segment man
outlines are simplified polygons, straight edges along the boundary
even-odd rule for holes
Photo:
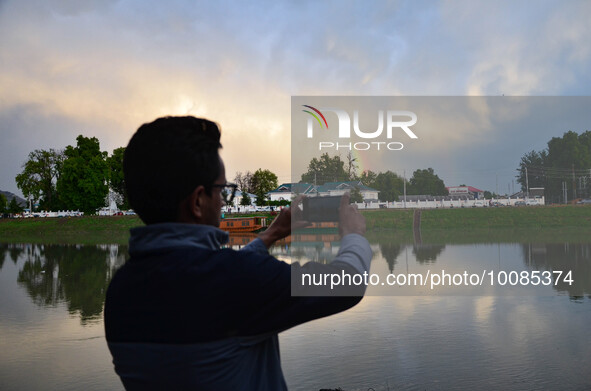
[[[228,234],[218,229],[221,211],[225,204],[224,196],[231,198],[237,188],[226,183],[224,164],[219,156],[220,132],[215,122],[189,117],[166,117],[141,126],[131,139],[124,155],[124,170],[127,192],[131,205],[147,226],[132,229],[129,247],[130,258],[114,277],[108,289],[105,305],[105,321],[106,337],[117,373],[127,390],[286,390],[281,368],[277,333],[304,322],[339,312],[355,305],[361,298],[363,288],[352,297],[291,296],[291,273],[362,273],[368,271],[372,254],[367,241],[361,236],[365,231],[365,221],[344,195],[340,210],[341,250],[330,266],[310,263],[303,266],[286,264],[269,255],[267,250],[275,241],[290,235],[293,210],[284,208],[271,226],[241,251],[220,248],[228,239]]]

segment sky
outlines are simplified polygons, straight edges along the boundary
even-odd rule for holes
[[[139,125],[165,115],[194,115],[214,120],[222,127],[223,156],[229,181],[239,172],[269,169],[277,175],[280,183],[300,180],[291,176],[291,96],[591,96],[591,24],[587,23],[591,10],[590,1],[356,1],[267,1],[237,2],[150,1],[0,0],[0,189],[22,195],[14,180],[30,152],[36,149],[62,148],[75,144],[77,136],[97,137],[106,152],[125,145]],[[483,129],[461,143],[450,142],[440,147],[446,152],[435,156],[428,149],[418,150],[411,160],[399,159],[391,170],[399,172],[432,167],[448,186],[467,184],[486,190],[503,192],[514,179],[520,158],[528,151],[544,149],[551,137],[558,137],[569,130],[580,133],[591,128],[526,129],[503,146],[493,131]],[[451,133],[450,140],[461,138]]]

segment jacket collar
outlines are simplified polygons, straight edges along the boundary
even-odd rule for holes
[[[191,247],[213,250],[218,250],[224,244],[228,242],[229,238],[228,233],[223,231],[216,227],[205,225],[177,223],[163,223],[159,224],[153,224],[130,229],[129,251],[130,255],[135,256],[153,252],[158,252],[175,249]]]

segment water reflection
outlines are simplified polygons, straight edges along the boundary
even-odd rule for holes
[[[555,287],[556,291],[568,293],[571,298],[576,299],[581,298],[587,295],[591,298],[591,244],[587,243],[582,244],[578,243],[565,243],[553,244],[532,243],[528,244],[522,244],[524,263],[536,270],[563,271],[572,271],[573,281],[571,285],[561,279]]]
[[[525,285],[517,284],[512,286],[508,282],[502,287],[496,282],[488,289],[440,290],[436,292],[429,292],[424,289],[405,290],[379,289],[370,290],[370,294],[378,295],[465,294],[490,295],[537,294],[545,295],[552,290],[567,294],[573,299],[579,299],[587,296],[591,297],[591,243],[553,243],[455,244],[402,243],[389,239],[387,235],[379,235],[378,240],[370,241],[374,254],[371,273],[381,274],[383,282],[387,273],[419,273],[448,271],[456,273],[466,271],[480,274],[494,272],[494,279],[498,272],[516,273],[538,271],[563,271],[562,278],[554,284],[546,285]],[[339,249],[339,241],[322,241],[316,237],[309,241],[299,238],[286,244],[289,249],[288,258],[302,263],[313,261],[328,263],[335,257]],[[568,271],[572,277],[572,284],[565,278]],[[386,265],[382,266],[382,258]]]
[[[403,249],[402,245],[398,243],[387,242],[385,243],[380,243],[379,246],[382,256],[386,261],[388,265],[388,269],[391,274],[393,272],[397,263],[397,259]]]
[[[68,245],[4,244],[2,261],[10,257],[15,264],[22,260],[22,266],[18,272],[17,279],[18,285],[24,288],[33,302],[42,307],[50,306],[54,307],[61,303],[65,303],[70,314],[79,314],[82,324],[100,319],[102,313],[106,288],[115,271],[124,263],[126,250],[122,245],[100,245],[96,246]]]
[[[127,252],[126,246],[116,245],[82,246],[77,245],[0,244],[0,271],[7,261],[21,265],[17,277],[18,285],[26,290],[29,297],[36,305],[44,307],[65,303],[70,314],[79,314],[82,324],[100,319],[102,313],[106,288],[115,271],[124,263]],[[448,269],[458,262],[474,263],[478,260],[489,266],[493,263],[498,270],[505,269],[551,271],[555,270],[572,271],[573,281],[572,286],[562,280],[552,287],[555,291],[567,294],[575,300],[591,296],[591,243],[562,243],[556,244],[530,243],[515,245],[508,244],[498,245],[496,252],[490,244],[483,248],[477,245],[403,244],[382,238],[378,243],[372,243],[374,258],[372,272],[383,269],[384,273],[411,272],[418,267],[432,267],[440,259],[440,267]],[[279,259],[302,262],[313,261],[329,263],[338,253],[338,241],[323,242],[319,237],[317,241],[303,242],[282,241],[271,249],[271,253]],[[251,236],[234,236],[230,244],[235,248],[241,248],[255,237]],[[519,259],[513,259],[512,246],[517,246],[520,250]],[[475,249],[474,255],[465,254],[461,248]],[[512,260],[513,264],[509,266],[507,260]],[[450,253],[445,256],[446,248]]]
[[[589,389],[591,383],[584,363],[591,361],[591,344],[584,334],[591,321],[591,243],[572,244],[514,243],[492,244],[416,244],[394,241],[385,235],[378,240],[370,240],[374,255],[372,270],[381,273],[398,273],[437,267],[448,269],[476,267],[527,270],[573,270],[573,286],[562,284],[545,288],[545,297],[504,297],[495,295],[472,297],[368,297],[352,310],[291,329],[281,335],[283,366],[291,391],[341,387],[348,390],[427,389]],[[11,353],[0,355],[0,383],[7,389],[43,390],[47,389],[84,390],[122,389],[114,372],[105,342],[101,316],[105,291],[114,273],[125,262],[127,247],[117,245],[91,246],[64,246],[0,244],[0,350]],[[315,240],[309,243],[281,242],[270,250],[272,254],[287,261],[330,260],[338,253],[339,242]],[[231,244],[237,248],[247,244],[251,237],[237,239]]]
[[[437,244],[425,244],[413,245],[413,253],[417,262],[421,264],[434,264],[437,258],[442,252],[445,248],[445,245]]]

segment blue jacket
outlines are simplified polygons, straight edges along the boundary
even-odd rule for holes
[[[171,223],[151,225],[132,229],[129,250],[131,257],[115,275],[108,288],[105,306],[105,322],[106,336],[116,370],[127,390],[287,390],[281,369],[277,333],[307,321],[339,312],[353,306],[361,299],[360,295],[349,297],[292,296],[292,273],[312,272],[321,273],[362,273],[369,270],[371,251],[366,240],[360,235],[348,235],[343,238],[340,251],[331,265],[309,263],[303,266],[286,264],[270,256],[262,241],[256,239],[240,251],[219,248],[228,238],[227,233],[210,226]]]

